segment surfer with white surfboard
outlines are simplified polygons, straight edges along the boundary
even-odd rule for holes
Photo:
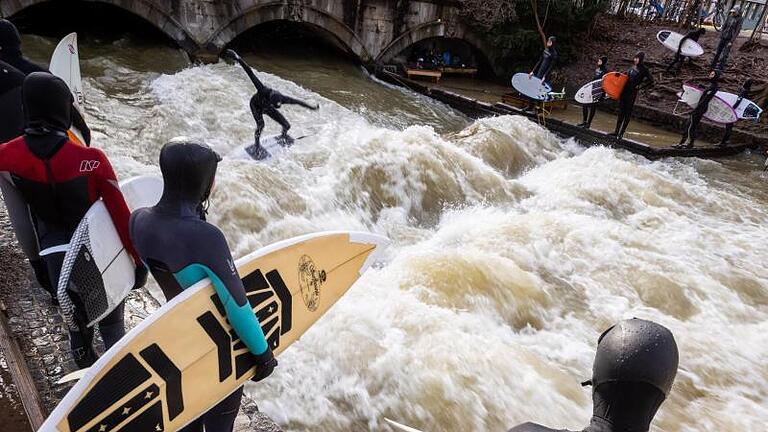
[[[51,72],[47,69],[34,63],[23,57],[21,49],[21,40],[19,32],[13,23],[4,19],[0,19],[0,59],[14,67],[20,71],[26,76],[33,72]],[[91,138],[90,131],[83,117],[77,108],[71,109],[72,124],[82,135],[86,146],[90,145]]]
[[[741,89],[735,102],[733,106],[734,110],[737,110],[738,114],[738,108],[743,104],[747,104],[747,99],[746,99],[749,95],[753,83],[753,79],[747,79],[743,84]],[[719,146],[724,147],[730,143],[730,139],[734,125],[736,123],[729,123],[725,125],[725,131]]]
[[[0,146],[0,171],[9,172],[12,187],[17,190],[27,206],[34,222],[34,233],[52,285],[50,293],[55,300],[61,268],[72,234],[91,205],[98,200],[102,199],[127,250],[132,253],[135,263],[141,263],[131,244],[128,234],[129,213],[110,162],[101,150],[84,147],[74,143],[65,132],[71,127],[73,97],[67,85],[60,78],[45,72],[33,72],[25,78],[22,91],[26,126],[24,135]],[[70,341],[75,361],[80,367],[90,366],[96,359],[91,345],[93,332],[83,326],[70,332]],[[107,349],[125,334],[121,307],[99,322],[100,333]],[[146,279],[146,270],[140,267],[136,274],[136,286],[142,286]]]
[[[590,103],[582,105],[583,117],[583,122],[577,126],[579,127],[590,128],[596,112],[597,106],[604,97],[604,92],[602,96],[599,97]],[[607,66],[608,60],[608,56],[602,56],[597,61],[597,65],[593,76],[592,81],[601,80],[608,71]]]
[[[687,40],[688,41],[698,42],[701,36],[705,34],[706,30],[704,28],[700,28],[691,31],[684,35],[680,41],[676,52],[672,61],[664,71],[668,73],[674,70],[675,74],[679,73],[686,59],[691,59],[682,52]]]
[[[286,147],[291,145],[294,140],[287,134],[291,127],[287,119],[278,110],[281,105],[298,105],[311,110],[319,110],[319,105],[313,105],[292,97],[287,96],[265,85],[257,78],[252,69],[242,58],[238,53],[231,49],[227,49],[221,57],[231,59],[240,64],[258,91],[253,95],[250,101],[250,108],[257,125],[254,136],[254,144],[245,150],[255,159],[260,160],[269,157],[269,153],[261,144],[261,134],[265,126],[263,115],[267,115],[282,127],[281,140],[280,144]]]
[[[720,75],[717,70],[712,70],[709,75],[709,86],[705,89],[700,98],[697,106],[692,110],[687,124],[683,132],[680,143],[673,147],[678,148],[693,148],[695,141],[698,127],[709,107],[710,102],[715,98],[719,88],[719,81]]]
[[[679,357],[678,347],[671,331],[665,327],[650,321],[639,319],[628,319],[620,322],[607,330],[599,337],[593,367],[592,378],[581,384],[592,386],[593,411],[590,423],[582,432],[605,432],[648,431],[658,410],[670,393],[678,369]],[[554,429],[529,422],[514,427],[508,432],[569,432],[563,429]]]
[[[208,199],[212,189],[220,156],[206,145],[184,138],[177,138],[165,145],[161,151],[159,163],[164,182],[163,196],[156,206],[137,210],[131,215],[130,234],[142,259],[147,265],[169,301],[194,284],[206,278],[211,280],[227,318],[239,338],[253,355],[257,369],[252,381],[260,381],[271,374],[277,363],[256,316],[251,308],[242,282],[234,265],[226,239],[217,227],[205,221]],[[187,432],[206,430],[220,432],[231,431],[239,409],[242,393],[242,385],[202,416],[181,430]]]

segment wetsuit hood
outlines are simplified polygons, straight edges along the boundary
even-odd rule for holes
[[[23,73],[11,65],[0,60],[0,95],[2,95],[9,91],[22,86],[25,77]]]
[[[600,336],[594,362],[592,379],[586,383],[593,385],[593,420],[587,431],[617,430],[626,431],[647,431],[656,412],[670,391],[676,375],[679,359],[677,345],[671,332],[661,325],[641,319],[633,319],[623,321],[610,328]]]
[[[21,40],[19,32],[13,23],[5,19],[0,19],[0,59],[16,57],[21,56]]]
[[[164,183],[163,195],[156,208],[165,212],[169,212],[182,217],[197,216],[204,220],[207,209],[207,201],[212,188],[218,163],[222,158],[207,145],[184,137],[180,137],[172,140],[162,148],[159,161]]]
[[[638,51],[633,58],[637,58],[639,59],[639,63],[637,64],[644,64],[645,54],[643,51]]]
[[[53,156],[67,140],[66,132],[71,126],[71,114],[73,97],[69,89],[63,80],[47,72],[33,72],[25,78],[22,87],[22,97],[25,121],[24,133],[29,150],[39,158],[46,160]]]
[[[606,56],[601,56],[600,59],[602,63],[601,67],[604,69],[607,69],[608,59],[608,57]]]

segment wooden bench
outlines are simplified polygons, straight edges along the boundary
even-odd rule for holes
[[[478,70],[477,68],[471,68],[449,67],[444,67],[442,70],[443,74],[460,75],[468,75],[474,78],[477,74]]]
[[[419,77],[423,78],[434,79],[435,83],[439,83],[439,81],[442,76],[442,71],[438,70],[414,69],[406,68],[406,74],[409,79],[413,77]]]

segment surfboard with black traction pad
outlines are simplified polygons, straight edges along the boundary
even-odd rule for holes
[[[224,308],[209,280],[205,279],[190,287],[148,317],[101,357],[69,392],[42,426],[40,431],[85,432],[122,432],[175,431],[194,420],[255,375],[255,357],[239,339],[227,320]],[[274,354],[278,355],[295,341],[331,308],[334,304],[380,256],[388,243],[387,239],[373,234],[353,232],[325,232],[289,239],[258,250],[236,261],[235,265],[241,277],[250,303]]]

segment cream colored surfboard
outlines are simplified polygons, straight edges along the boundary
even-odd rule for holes
[[[139,431],[174,431],[192,421],[224,398],[254,375],[254,359],[228,323],[213,287],[207,278],[189,288],[143,321],[100,358],[70,391],[39,430],[44,431],[86,432]],[[330,232],[307,235],[276,243],[240,259],[235,264],[244,284],[250,301],[274,354],[279,354],[311,327],[355,282],[362,273],[373,264],[388,242],[385,238],[366,233]]]
[[[406,432],[423,432],[419,430],[402,424],[388,418],[384,418],[384,419],[394,430]]]

